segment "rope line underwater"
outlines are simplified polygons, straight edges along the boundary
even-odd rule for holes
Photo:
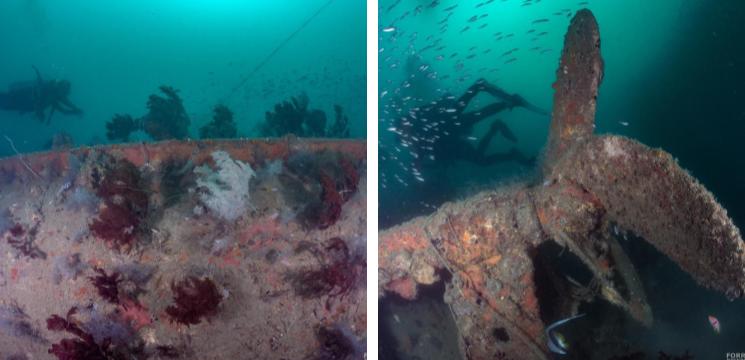
[[[237,85],[232,88],[228,96],[224,99],[223,103],[232,98],[238,90],[239,90],[257,73],[283,48],[298,34],[318,16],[332,4],[336,0],[329,0],[325,3],[308,18],[295,30],[286,38],[281,42],[260,62],[246,75],[241,80]]]

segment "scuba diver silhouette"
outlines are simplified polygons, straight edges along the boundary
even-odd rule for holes
[[[7,92],[0,92],[0,110],[15,111],[22,113],[32,112],[39,120],[49,124],[55,111],[68,115],[82,115],[83,111],[72,103],[68,98],[71,90],[71,85],[69,81],[65,80],[44,80],[37,68],[33,66],[37,76],[36,81],[29,81],[14,83],[10,85]]]
[[[468,161],[481,166],[487,166],[502,162],[513,161],[526,166],[532,166],[535,162],[535,157],[528,157],[514,147],[506,153],[498,153],[486,154],[487,149],[497,132],[514,143],[518,140],[507,125],[499,119],[493,120],[489,129],[475,146],[472,142],[475,138],[471,136],[474,125],[500,112],[518,107],[543,115],[548,115],[547,112],[529,103],[519,94],[510,94],[483,79],[479,79],[458,98],[448,94],[437,100],[413,110],[407,116],[398,118],[397,127],[402,130],[417,157],[421,160],[435,162],[435,164],[451,163],[456,160]],[[465,111],[473,98],[483,92],[501,100],[489,104],[475,111]]]

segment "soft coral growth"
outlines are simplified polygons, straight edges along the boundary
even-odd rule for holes
[[[321,170],[319,180],[322,188],[321,201],[322,205],[319,214],[318,224],[320,229],[324,229],[334,224],[341,216],[342,205],[345,203],[356,193],[359,181],[359,175],[355,167],[350,161],[343,157],[341,157],[338,164],[342,172],[341,181],[337,182],[330,176]]]
[[[202,318],[207,318],[217,314],[218,307],[222,299],[221,295],[213,281],[208,278],[201,279],[191,276],[176,284],[172,284],[171,287],[174,294],[174,300],[175,304],[167,307],[165,312],[175,321],[188,326],[199,323]]]
[[[249,207],[249,197],[250,179],[256,175],[250,164],[237,160],[232,159],[226,151],[214,151],[212,157],[218,170],[216,171],[206,165],[198,167],[193,172],[201,176],[195,181],[200,191],[199,199],[212,213],[226,221],[235,221],[244,214]]]
[[[233,119],[233,113],[226,105],[219,104],[214,107],[214,113],[212,122],[208,123],[199,129],[200,139],[219,138],[225,139],[237,137],[236,123]]]
[[[343,297],[350,293],[356,286],[359,280],[363,278],[366,265],[366,260],[360,255],[350,255],[347,245],[343,240],[337,237],[330,239],[327,245],[324,249],[327,252],[325,257],[330,259],[319,269],[304,272],[295,276],[294,281],[296,293],[305,298],[313,298],[328,295],[330,300],[336,297]]]
[[[320,181],[322,188],[321,200],[322,200],[320,211],[318,214],[318,225],[319,229],[326,229],[335,223],[340,217],[344,199],[338,191],[335,183],[331,177],[324,173],[321,173],[319,181]]]
[[[182,100],[179,96],[177,90],[169,86],[162,86],[158,89],[166,96],[155,94],[150,95],[147,102],[148,113],[140,118],[134,118],[130,115],[126,115],[117,114],[111,121],[106,123],[107,133],[107,138],[111,140],[128,141],[130,133],[140,130],[144,131],[155,140],[176,139],[182,139],[187,137],[190,120],[183,106]]]
[[[141,220],[137,215],[122,205],[113,204],[109,205],[100,213],[98,218],[91,224],[89,228],[94,235],[104,240],[115,249],[131,246],[135,239],[135,232]]]
[[[285,160],[283,171],[279,178],[285,190],[283,194],[289,206],[299,208],[298,219],[301,224],[308,229],[325,229],[335,224],[341,216],[343,205],[352,198],[358,190],[360,177],[354,157],[334,151],[329,151],[318,154],[314,154],[302,152],[294,154]]]
[[[113,248],[119,249],[132,246],[138,231],[140,223],[144,220],[148,209],[148,196],[139,171],[131,162],[123,159],[114,161],[105,171],[103,177],[96,186],[96,194],[103,199],[105,207],[100,213],[98,218],[92,222],[89,228],[94,235],[105,240]]]
[[[293,134],[297,136],[305,136],[306,131],[304,124],[309,114],[308,108],[309,100],[308,96],[304,92],[297,97],[293,97],[288,101],[276,104],[273,112],[268,110],[265,114],[265,122],[261,124],[260,130],[261,136],[283,136],[287,134]]]
[[[140,129],[142,125],[139,119],[134,119],[131,115],[123,114],[116,114],[112,119],[112,120],[106,123],[106,135],[109,140],[124,141],[124,142],[128,141],[131,133]]]
[[[15,237],[20,237],[24,235],[25,234],[25,230],[22,225],[18,224],[15,224],[15,225],[11,227],[9,231],[12,236]]]
[[[284,101],[275,105],[274,110],[265,113],[265,121],[260,126],[259,130],[262,136],[272,136],[277,137],[292,134],[301,137],[349,137],[348,117],[343,114],[343,109],[338,105],[334,105],[335,115],[335,123],[331,126],[327,128],[327,117],[325,111],[309,108],[309,99],[306,93],[302,92],[298,97],[293,97],[288,101]]]
[[[188,160],[175,158],[165,160],[161,167],[161,173],[159,191],[162,196],[163,207],[167,208],[178,203],[194,181],[192,174],[194,166],[192,162]]]
[[[337,138],[349,138],[349,130],[348,126],[349,120],[347,116],[343,114],[343,108],[339,105],[334,105],[335,117],[335,122],[327,131],[326,137]]]
[[[182,100],[178,94],[178,90],[169,86],[160,86],[159,89],[165,96],[161,96],[157,94],[150,95],[147,102],[148,112],[142,119],[143,129],[146,132],[155,140],[176,139],[183,139],[188,137],[188,128],[190,124],[190,120],[184,108]]]
[[[109,199],[116,196],[120,196],[132,203],[135,207],[146,208],[148,199],[147,194],[144,190],[144,182],[139,171],[135,165],[125,159],[112,159],[105,170],[103,176],[100,180],[96,188],[97,195],[103,198]]]
[[[68,339],[62,339],[59,343],[53,344],[47,353],[55,355],[60,360],[99,360],[120,359],[110,348],[110,339],[105,339],[100,345],[95,342],[93,335],[83,330],[74,317],[78,309],[73,306],[68,312],[65,318],[55,314],[47,319],[47,329],[54,331],[64,331],[74,335],[78,338]]]
[[[96,288],[100,296],[111,303],[118,304],[119,302],[119,294],[118,285],[121,281],[119,272],[113,272],[109,276],[103,269],[97,268],[93,269],[99,274],[88,278]]]

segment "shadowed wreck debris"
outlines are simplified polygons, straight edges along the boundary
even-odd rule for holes
[[[647,327],[653,322],[653,315],[634,267],[613,234],[618,231],[629,231],[643,238],[673,260],[702,286],[722,292],[730,299],[743,297],[745,289],[745,247],[738,229],[710,192],[679,166],[670,154],[623,137],[593,135],[597,94],[603,74],[598,25],[590,10],[581,10],[574,17],[567,32],[556,80],[552,120],[540,181],[513,185],[481,193],[462,201],[445,204],[432,215],[418,218],[381,232],[379,239],[379,296],[392,292],[408,299],[416,299],[418,286],[438,282],[438,270],[446,268],[452,275],[444,295],[458,328],[461,353],[466,359],[551,359],[544,330],[549,323],[576,314],[579,302],[601,298],[619,307]],[[567,250],[589,270],[592,279],[589,284],[581,284],[557,273],[543,257],[546,243],[556,243]],[[546,299],[547,288],[584,290],[584,296],[578,297],[559,292]]]
[[[357,359],[364,355],[359,350],[366,338],[364,267],[366,205],[365,142],[350,140],[327,141],[289,137],[271,140],[185,141],[117,145],[56,151],[0,159],[0,251],[13,255],[0,264],[0,354],[27,354],[28,358],[87,359],[241,359],[310,359],[332,354]],[[316,280],[316,291],[297,292],[297,276]],[[307,218],[308,209],[333,209],[332,215]],[[82,191],[84,206],[71,200]]]

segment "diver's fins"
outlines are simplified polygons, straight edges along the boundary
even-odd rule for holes
[[[520,105],[520,107],[543,116],[547,116],[551,115],[546,111],[526,101]]]
[[[497,119],[492,122],[490,132],[494,131],[498,132],[505,138],[513,142],[517,142],[518,140],[514,133],[511,130],[503,121]]]
[[[37,81],[39,84],[43,83],[43,79],[41,75],[39,70],[38,69],[35,65],[31,65],[35,72],[37,76]]]
[[[546,111],[530,103],[521,96],[517,94],[510,94],[505,91],[497,86],[490,83],[483,83],[484,90],[493,96],[501,99],[511,104],[516,107],[521,107],[532,112],[534,112],[540,115],[548,116],[550,114]]]

